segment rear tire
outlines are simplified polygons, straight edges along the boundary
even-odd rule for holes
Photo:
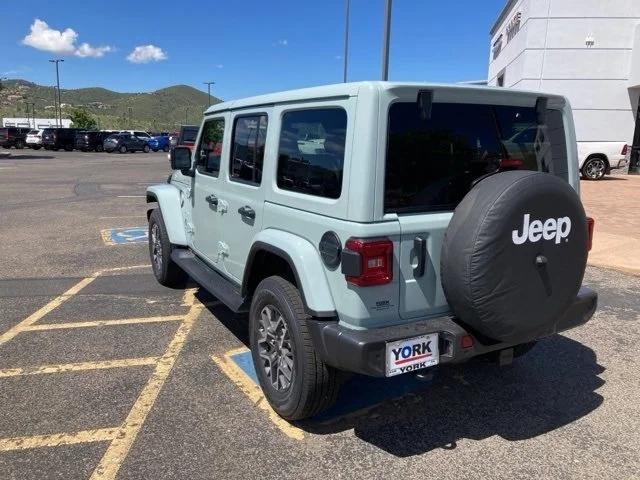
[[[25,143],[21,140],[17,140],[15,144],[15,148],[18,149],[24,149],[25,145]]]
[[[102,145],[97,145],[95,148],[95,152],[102,152],[104,149]]]
[[[163,149],[164,152],[169,152],[170,148],[169,146],[164,146]]]
[[[149,145],[145,145],[142,150],[143,150],[144,153],[149,153],[150,149]]]
[[[38,145],[34,145],[33,144],[32,149],[37,150],[38,150],[42,147]]]
[[[272,276],[261,281],[256,290],[251,305],[249,321],[251,350],[253,361],[260,385],[269,403],[279,415],[288,420],[298,420],[314,416],[334,403],[339,389],[339,376],[338,371],[327,365],[320,359],[314,349],[307,323],[310,318],[305,312],[301,296],[297,288],[282,277]]]
[[[607,162],[603,157],[598,156],[587,159],[582,167],[581,172],[583,177],[588,180],[601,180],[605,175],[607,171]]]
[[[154,275],[159,283],[164,286],[173,287],[184,285],[186,278],[186,274],[171,258],[171,254],[173,247],[170,242],[162,216],[159,208],[155,208],[152,212],[149,218],[149,250],[151,263]]]

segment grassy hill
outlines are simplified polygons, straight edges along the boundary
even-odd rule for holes
[[[98,120],[100,128],[117,129],[174,130],[178,125],[186,123],[199,123],[202,113],[208,102],[208,97],[206,93],[186,85],[177,85],[151,92],[129,93],[120,93],[101,88],[61,89],[61,96],[63,116],[73,108],[83,107]],[[31,117],[31,107],[26,104],[35,103],[36,118],[54,118],[54,88],[35,84],[24,80],[8,80],[3,82],[0,94],[0,117],[24,117],[28,108]],[[220,103],[219,99],[212,96],[212,103]]]

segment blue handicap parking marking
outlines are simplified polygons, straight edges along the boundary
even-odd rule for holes
[[[381,403],[425,389],[433,380],[421,380],[410,374],[396,376],[388,378],[377,378],[360,375],[354,375],[342,386],[336,403],[330,408],[310,420],[313,422],[328,423],[372,407]],[[231,360],[257,385],[258,381],[250,351],[244,351],[230,356]],[[431,373],[426,368],[423,373]]]
[[[103,237],[107,243],[114,244],[121,244],[144,243],[148,242],[148,229],[145,225],[144,227],[113,228],[103,231]]]

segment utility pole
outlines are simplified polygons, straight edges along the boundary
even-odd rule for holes
[[[32,108],[33,124],[34,124],[33,127],[34,129],[37,128],[36,123],[35,104],[33,101],[31,104]]]
[[[385,0],[384,24],[383,33],[382,65],[382,81],[388,81],[389,56],[390,36],[391,22],[392,0]]]
[[[344,46],[343,69],[343,82],[345,83],[347,82],[348,62],[349,35],[349,29],[350,7],[350,0],[345,0],[345,25]]]
[[[207,81],[209,82],[202,82],[207,85],[208,89],[208,105],[210,108],[211,104],[211,85],[216,83],[212,81]]]
[[[55,63],[56,67],[56,79],[58,94],[59,117],[59,126],[62,127],[62,118],[61,95],[60,87],[59,72],[59,62],[64,62],[64,60],[62,59],[52,59],[48,61],[51,63]]]
[[[55,123],[57,127],[58,119],[57,121],[58,116],[57,105],[57,100],[56,87],[54,84],[52,87],[53,91],[54,107],[54,116],[56,119]]]
[[[131,128],[133,127],[132,118],[132,107],[128,107],[129,121],[129,128]]]

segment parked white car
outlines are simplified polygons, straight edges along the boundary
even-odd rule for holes
[[[27,134],[26,139],[26,143],[27,147],[36,150],[40,149],[42,146],[42,130],[36,129],[30,130]]]
[[[631,149],[628,144],[621,142],[578,142],[578,153],[580,161],[579,167],[582,177],[589,180],[601,180],[606,174],[610,174],[612,169],[616,169],[625,168],[629,162]]]

